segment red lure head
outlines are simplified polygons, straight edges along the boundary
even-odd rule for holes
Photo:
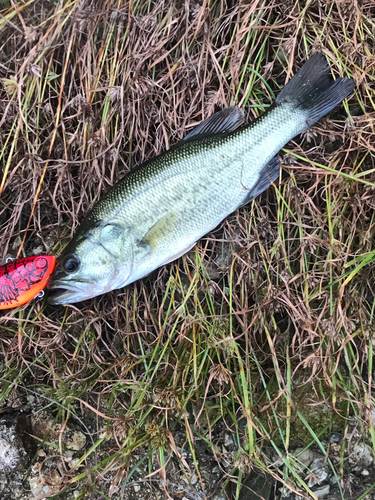
[[[0,267],[0,309],[7,309],[17,307],[24,304],[33,298],[44,289],[54,269],[56,260],[55,256],[33,256],[14,260]]]

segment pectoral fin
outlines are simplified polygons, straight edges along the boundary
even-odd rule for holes
[[[151,252],[157,248],[174,230],[177,224],[178,216],[176,213],[170,213],[158,220],[148,231],[144,236],[140,242],[139,246],[146,248]]]

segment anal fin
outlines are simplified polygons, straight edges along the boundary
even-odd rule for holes
[[[242,206],[250,202],[268,188],[279,177],[280,169],[280,163],[277,156],[275,156],[263,167],[259,174],[259,177],[257,182],[254,186],[249,192],[247,196],[245,201],[240,205]]]

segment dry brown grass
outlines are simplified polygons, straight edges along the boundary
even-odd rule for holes
[[[126,482],[134,447],[150,444],[163,471],[163,447],[172,442],[177,424],[186,426],[185,445],[193,449],[196,435],[210,435],[223,417],[241,428],[242,453],[252,465],[263,466],[295,490],[309,491],[294,474],[288,451],[295,442],[320,446],[329,430],[338,428],[345,434],[353,423],[375,444],[375,433],[372,419],[373,355],[375,191],[374,138],[375,11],[373,1],[242,1],[165,2],[112,0],[30,1],[22,3],[12,0],[0,6],[0,129],[2,177],[0,187],[1,256],[39,253],[58,254],[71,237],[84,214],[103,192],[132,168],[180,140],[186,132],[217,109],[236,103],[244,107],[249,121],[271,103],[278,90],[314,51],[321,50],[329,59],[335,74],[354,75],[358,84],[353,98],[290,144],[280,155],[285,167],[282,180],[251,205],[229,217],[190,254],[141,282],[73,307],[55,308],[38,305],[5,312],[0,320],[4,379],[31,384],[70,411],[91,422],[94,442],[106,421],[109,440],[101,445],[112,462],[99,454],[100,471],[96,479],[111,495]],[[343,498],[348,498],[346,449],[336,466]],[[309,423],[305,408],[329,408],[331,422]],[[212,437],[207,438],[223,470],[238,475],[230,459],[219,455]],[[110,467],[117,467],[117,473],[105,487],[100,481]],[[285,463],[284,472],[273,465],[271,448]],[[12,388],[4,383],[4,401]],[[79,474],[74,470],[66,474],[71,479]],[[60,407],[58,418],[67,418]],[[298,424],[306,431],[297,435]]]

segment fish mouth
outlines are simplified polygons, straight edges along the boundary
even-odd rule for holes
[[[85,282],[78,282],[72,283],[56,279],[58,280],[52,280],[48,285],[48,296],[47,300],[50,305],[59,305],[68,304],[72,303],[79,302],[88,298],[83,287],[87,288]]]

